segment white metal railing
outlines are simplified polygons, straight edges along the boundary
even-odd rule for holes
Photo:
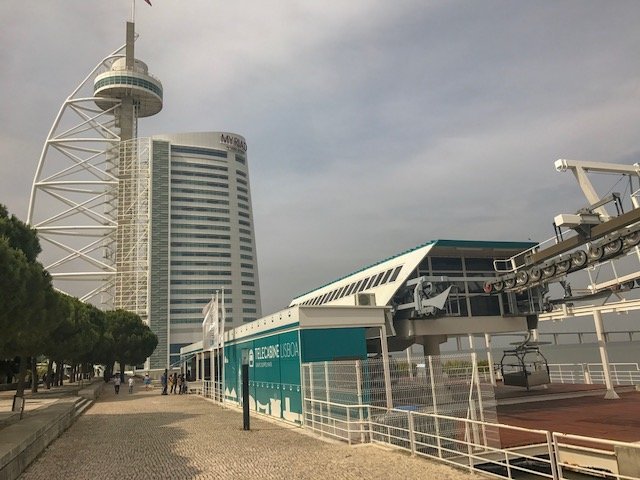
[[[305,398],[304,427],[322,436],[327,436],[350,443],[375,443],[403,450],[415,455],[430,458],[494,478],[517,479],[521,478],[567,480],[576,478],[576,472],[590,477],[630,480],[639,478],[638,465],[634,460],[640,455],[640,445],[629,443],[526,428],[466,418],[461,418],[430,412],[378,407],[367,404],[343,404]],[[488,438],[498,438],[499,442],[495,444]]]
[[[640,476],[640,467],[637,461],[640,456],[640,444],[615,441],[553,432],[552,437],[558,474],[558,478],[567,480],[575,478],[576,471],[590,478],[603,478],[621,480],[637,480]],[[598,467],[591,465],[585,465],[580,463],[583,458],[598,458]],[[603,472],[603,466],[609,473]]]
[[[382,443],[406,450],[413,454],[434,459],[460,467],[468,467],[471,472],[476,472],[499,478],[518,478],[523,475],[527,475],[531,478],[557,478],[554,467],[551,437],[549,432],[449,416],[440,414],[395,410],[375,415],[381,408],[371,408],[371,437],[373,443]],[[501,431],[524,433],[535,447],[529,450],[521,448],[503,448],[500,444],[493,446],[486,441],[487,430],[497,431],[499,439]],[[389,426],[388,418],[390,414],[406,417],[406,426]],[[547,454],[548,458],[540,457],[541,454]]]
[[[370,406],[363,404],[343,404],[321,400],[305,399],[304,418],[304,426],[317,433],[321,436],[328,436],[337,439],[347,441],[350,445],[354,443],[370,443],[369,430]]]
[[[218,403],[224,403],[224,397],[222,387],[222,383],[220,382],[205,380],[200,381],[202,382],[195,382],[201,384],[201,390],[197,393],[205,397]]]
[[[553,383],[586,384],[605,384],[604,372],[601,364],[597,363],[578,363],[576,364],[566,363],[560,364],[549,364],[549,369],[551,381]],[[637,363],[610,363],[611,378],[614,385],[640,385],[640,365]]]
[[[552,437],[550,432],[432,413],[372,406],[367,404],[342,404],[317,400],[305,399],[305,427],[322,436],[328,436],[350,443],[371,443],[382,444],[407,451],[412,454],[430,458],[497,478],[519,478],[523,475],[530,475],[526,478],[541,478],[558,479],[554,461]],[[503,448],[500,443],[491,442],[491,438],[509,437],[518,434],[528,439],[527,445]]]
[[[569,331],[565,332],[538,332],[539,340],[551,341],[553,345],[559,345],[592,344],[597,343],[597,332],[593,331]],[[625,330],[610,330],[602,333],[606,342],[631,342],[640,340],[640,330],[634,330],[629,329]],[[491,337],[521,338],[523,342],[527,335],[527,333],[513,332],[507,333],[496,333],[491,335]],[[463,350],[459,346],[457,350]]]

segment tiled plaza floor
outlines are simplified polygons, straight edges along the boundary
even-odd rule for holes
[[[222,408],[198,397],[177,395],[161,396],[158,389],[146,392],[137,384],[133,394],[128,394],[125,386],[116,396],[110,384],[99,400],[23,473],[23,480],[80,479],[174,479],[206,478],[211,479],[279,479],[365,479],[369,480],[410,479],[446,480],[478,478],[447,466],[398,452],[369,445],[354,447],[341,443],[324,441],[303,432],[297,427],[290,427],[252,417],[251,423],[252,431],[242,431],[242,414],[236,410]]]

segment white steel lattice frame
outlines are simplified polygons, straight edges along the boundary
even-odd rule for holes
[[[29,204],[27,222],[37,230],[43,246],[45,268],[50,272],[57,289],[107,307],[129,308],[142,315],[146,314],[147,264],[133,276],[129,272],[117,273],[116,245],[119,237],[124,238],[118,227],[120,218],[136,219],[133,233],[138,241],[134,245],[127,241],[123,243],[125,250],[120,262],[138,266],[148,259],[148,220],[140,212],[148,207],[148,154],[144,160],[144,166],[134,165],[138,157],[134,155],[129,159],[121,158],[123,153],[137,152],[137,144],[121,143],[118,116],[121,100],[114,98],[112,106],[103,110],[96,105],[93,93],[93,77],[102,70],[108,69],[116,59],[124,58],[125,44],[98,63],[62,104],[45,141],[33,181]],[[134,173],[146,169],[146,175],[139,179],[135,177],[135,185],[124,185],[119,180],[121,167]],[[119,196],[121,190],[126,190],[133,204],[126,205]],[[123,292],[114,300],[116,281],[120,283]],[[101,97],[103,104],[109,100]],[[139,293],[144,289],[144,299]]]
[[[127,310],[136,313],[145,319],[148,313],[149,237],[150,213],[150,171],[151,139],[145,138],[122,142],[120,146],[119,185],[118,197],[116,273],[114,307]]]

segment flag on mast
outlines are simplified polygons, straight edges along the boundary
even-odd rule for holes
[[[213,338],[213,345],[217,346],[218,342],[219,328],[219,316],[218,297],[218,293],[216,292],[215,296],[212,300],[213,304],[210,314],[211,321],[208,333],[210,338]]]
[[[204,319],[202,323],[203,339],[203,348],[208,348],[211,344],[210,340],[213,332],[214,339],[217,335],[218,319],[218,299],[217,292],[215,297],[212,296],[212,300],[203,308],[202,312]]]

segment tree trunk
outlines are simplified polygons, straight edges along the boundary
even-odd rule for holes
[[[64,366],[64,361],[62,360],[57,360],[56,363],[56,372],[57,376],[56,385],[59,386],[63,386]]]
[[[38,386],[39,378],[37,370],[37,360],[36,356],[32,356],[34,357],[31,357],[31,372],[32,382],[32,386],[31,390],[33,394],[38,392]]]
[[[25,383],[25,379],[28,367],[29,358],[25,356],[20,356],[20,360],[18,378],[18,382],[16,392],[16,397],[24,397]]]
[[[50,358],[48,362],[46,380],[45,379],[46,385],[46,389],[50,389],[51,387],[53,371],[53,359]]]

